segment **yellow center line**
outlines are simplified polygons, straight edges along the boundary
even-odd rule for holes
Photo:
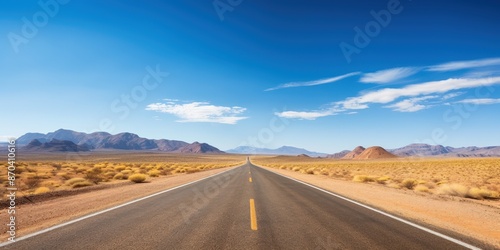
[[[252,178],[250,176],[249,180],[250,184],[252,182]]]
[[[255,207],[254,199],[250,199],[250,215],[251,229],[253,230],[257,230],[257,223]]]

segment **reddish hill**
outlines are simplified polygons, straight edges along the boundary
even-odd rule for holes
[[[364,152],[365,148],[361,146],[356,147],[353,151],[352,151],[348,153],[344,156],[343,155],[342,159],[354,159],[363,152]]]
[[[187,145],[173,152],[186,153],[207,153],[220,154],[225,153],[218,149],[208,144],[204,143],[194,142],[194,143]]]
[[[354,159],[375,159],[390,158],[394,158],[398,157],[390,153],[383,148],[378,146],[374,146],[366,149],[360,154],[355,157]]]

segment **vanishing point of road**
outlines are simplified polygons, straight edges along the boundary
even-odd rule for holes
[[[318,189],[290,179],[253,165],[249,162],[243,165],[188,185],[181,186],[136,202],[48,230],[3,247],[7,249],[154,249],[369,249],[466,249],[467,245],[461,245],[403,222]]]

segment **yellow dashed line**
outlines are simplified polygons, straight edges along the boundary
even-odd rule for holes
[[[251,229],[253,230],[257,230],[257,223],[255,207],[254,199],[250,199],[250,215]]]

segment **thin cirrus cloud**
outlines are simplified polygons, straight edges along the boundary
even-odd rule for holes
[[[456,102],[459,103],[469,104],[482,105],[499,104],[500,104],[500,99],[484,98],[480,98],[476,99],[466,99]]]
[[[362,76],[360,80],[360,82],[367,83],[376,83],[380,84],[393,82],[407,77],[415,74],[420,71],[420,68],[414,67],[398,67],[400,68],[395,68],[382,70],[371,73],[367,73]]]
[[[478,87],[495,85],[500,84],[500,77],[492,77],[488,78],[473,79],[451,78],[446,80],[434,81],[416,84],[408,85],[402,88],[385,88],[377,91],[369,92],[357,97],[351,97],[337,103],[346,109],[363,109],[368,108],[368,104],[375,103],[386,104],[392,102],[401,97],[416,97],[422,95],[427,95],[439,93],[445,93],[451,91]]]
[[[393,109],[394,111],[403,112],[414,112],[425,109],[430,107],[430,105],[427,105],[420,103],[427,100],[439,98],[439,96],[435,95],[431,95],[433,96],[426,96],[411,98],[406,99],[390,105],[385,106],[385,107]]]
[[[351,76],[359,75],[362,72],[352,72],[350,73],[334,77],[323,79],[311,81],[301,82],[293,82],[282,84],[278,86],[271,88],[265,89],[265,91],[271,91],[285,88],[302,87],[309,86],[313,86],[325,84],[335,82]]]
[[[309,112],[303,111],[291,111],[277,112],[274,114],[280,117],[289,119],[310,120],[314,120],[318,118],[323,117],[330,116],[335,114],[336,113],[330,110],[325,110],[323,111],[313,111]]]
[[[491,66],[500,65],[500,58],[487,58],[485,59],[474,60],[462,61],[457,61],[445,63],[427,67],[427,71],[452,71],[465,69],[476,68]]]
[[[196,102],[181,104],[179,104],[169,99],[167,103],[154,103],[147,105],[146,110],[170,114],[180,118],[177,122],[204,122],[211,123],[232,124],[236,124],[237,122],[248,118],[249,117],[239,116],[246,111],[246,108],[236,106],[230,107],[212,105],[207,102]]]
[[[331,108],[321,111],[313,111],[309,112],[305,111],[288,111],[275,114],[281,117],[296,119],[313,120],[318,118],[343,113],[348,113],[354,110],[368,109],[370,104],[388,104],[384,106],[398,112],[414,112],[428,108],[432,106],[424,102],[434,99],[439,99],[440,94],[447,93],[444,97],[448,99],[454,98],[464,93],[462,92],[455,92],[449,93],[448,92],[466,89],[496,85],[500,85],[500,77],[490,77],[486,78],[474,79],[451,78],[446,80],[434,81],[408,85],[401,88],[386,88],[375,91],[365,93],[359,96],[346,98],[345,100],[333,103]],[[476,99],[472,100],[463,100],[462,103],[486,104],[495,104],[499,99]],[[396,102],[396,100],[407,97],[407,99]]]

